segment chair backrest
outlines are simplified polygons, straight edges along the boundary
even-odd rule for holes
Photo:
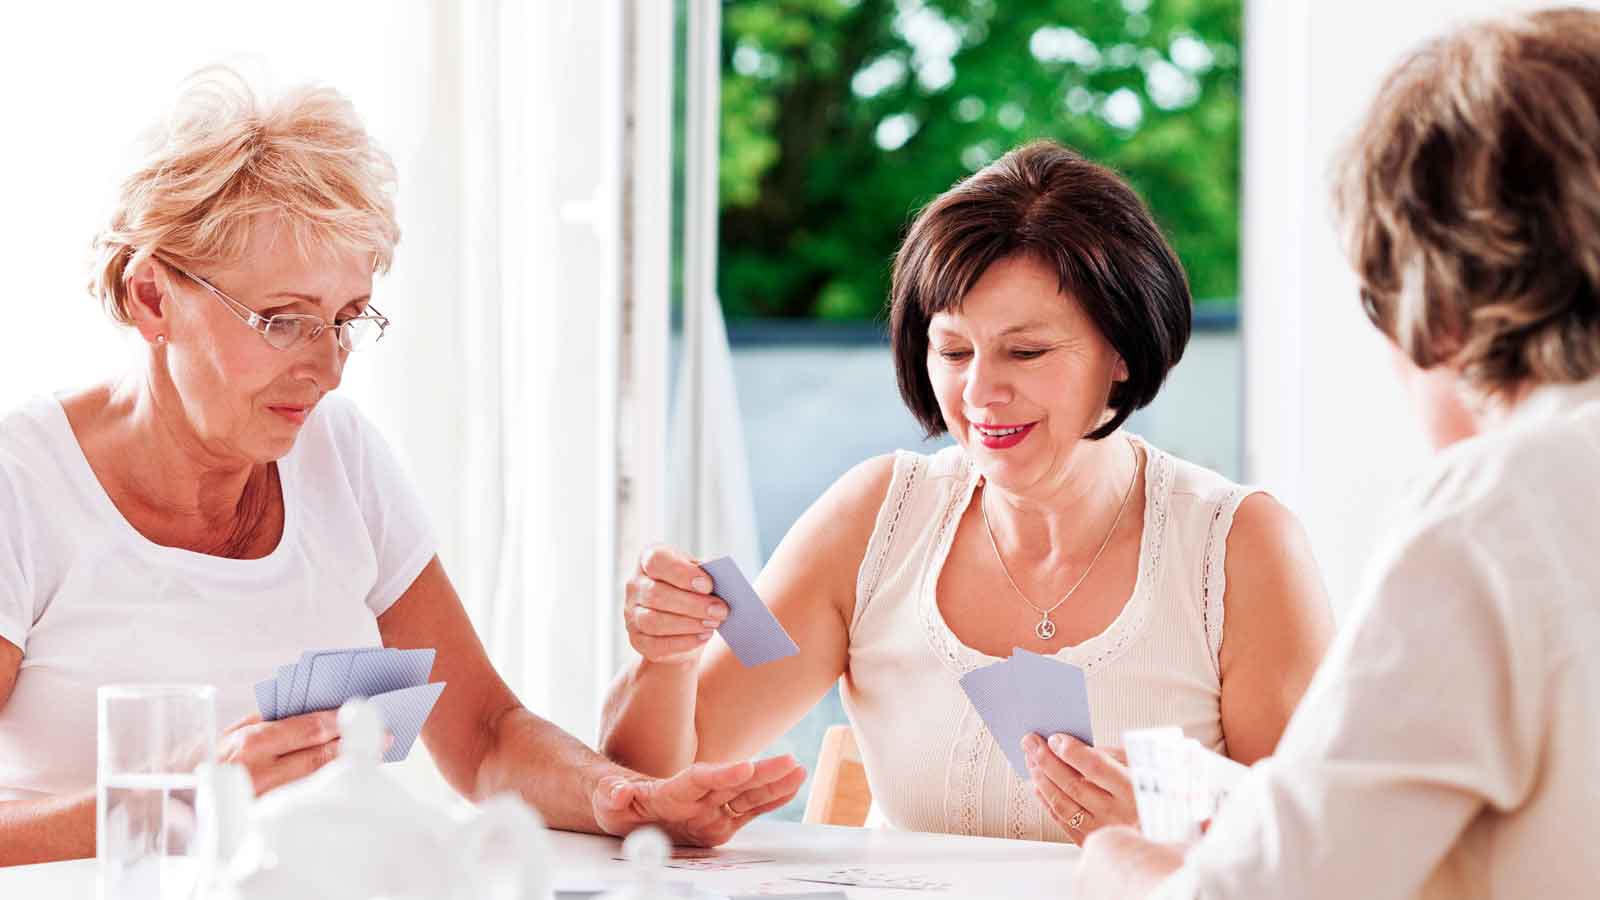
[[[823,738],[817,762],[813,772],[804,817],[805,823],[854,826],[859,827],[866,823],[872,802],[864,768],[852,731],[848,725],[836,725],[828,728]]]

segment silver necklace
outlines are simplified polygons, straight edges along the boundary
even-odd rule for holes
[[[1115,518],[1102,543],[1079,578],[1057,602],[1048,608],[1042,609],[1031,602],[1022,591],[1010,574],[999,548],[987,514],[986,496],[980,499],[980,508],[990,543],[1004,575],[1016,594],[1028,607],[1041,616],[1041,620],[1035,627],[1035,633],[1042,640],[1050,640],[1056,633],[1056,626],[1050,619],[1051,614],[1069,599],[1086,578],[1108,546],[1126,507],[1139,473],[1138,455],[1135,449],[1135,466]]]

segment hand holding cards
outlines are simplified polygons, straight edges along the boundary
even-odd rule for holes
[[[384,756],[386,763],[404,760],[446,684],[428,682],[436,652],[432,649],[402,650],[374,647],[304,652],[298,662],[277,668],[275,676],[253,686],[262,720],[271,721],[316,711],[335,709],[353,697],[367,698],[379,712],[394,741]]]
[[[1010,658],[970,672],[960,679],[961,685],[1019,778],[1026,781],[1030,778],[1021,741],[1026,734],[1033,733],[1045,738],[1057,733],[1069,734],[1088,744],[1094,744],[1084,675],[1077,667],[1017,647]]]

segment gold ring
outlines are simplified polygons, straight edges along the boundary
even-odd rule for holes
[[[729,816],[735,818],[739,817],[742,813],[737,812],[732,806],[730,801],[723,803],[722,807],[725,813]]]
[[[1086,816],[1086,810],[1080,808],[1080,810],[1070,817],[1066,823],[1069,828],[1077,831],[1083,823]]]

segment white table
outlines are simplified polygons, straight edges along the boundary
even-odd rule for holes
[[[670,871],[666,880],[691,882],[701,889],[726,893],[842,891],[852,900],[972,900],[976,898],[1067,899],[1078,850],[1068,845],[761,821],[748,826],[727,845],[728,849],[757,851],[776,857],[776,861],[725,871]],[[93,859],[0,869],[0,897],[33,900],[94,900],[95,872]],[[612,838],[557,832],[552,833],[558,880],[590,878],[605,880],[622,877],[624,864],[613,860],[620,843]],[[847,866],[864,866],[879,871],[920,875],[952,884],[947,891],[907,891],[826,885],[787,880],[784,876]]]

